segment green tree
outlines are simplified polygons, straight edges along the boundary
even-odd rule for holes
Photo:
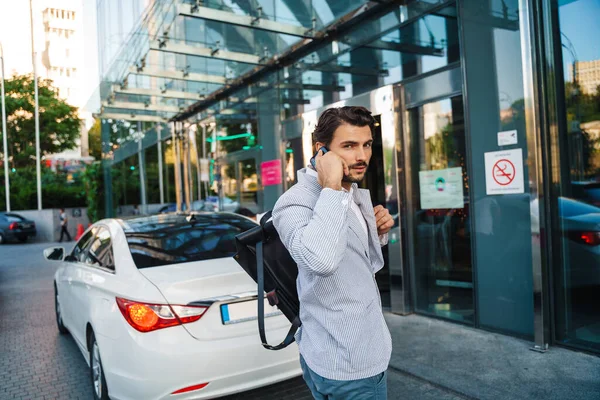
[[[7,124],[7,136],[11,166],[18,169],[30,165],[36,154],[34,81],[31,75],[16,75],[5,81]],[[81,121],[78,116],[78,110],[59,98],[57,89],[53,87],[51,80],[39,79],[39,113],[40,135],[40,147],[42,155],[54,154],[74,148],[80,133]]]
[[[101,127],[101,119],[96,119],[93,125],[88,132],[88,136],[89,154],[97,160],[102,160],[102,150]]]

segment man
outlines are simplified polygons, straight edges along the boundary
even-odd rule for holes
[[[300,318],[303,324],[296,335],[304,378],[315,399],[342,400],[387,398],[387,369],[391,353],[391,337],[382,313],[380,296],[374,274],[384,266],[381,246],[387,244],[387,234],[393,225],[393,220],[388,211],[380,206],[373,208],[368,190],[358,189],[357,184],[364,178],[372,153],[374,119],[369,111],[362,107],[340,107],[326,110],[320,117],[313,135],[315,151],[323,146],[329,150],[324,155],[320,150],[316,157],[316,170],[310,167],[298,171],[298,183],[281,196],[273,210],[274,225],[283,243],[298,265],[297,289],[300,301]]]
[[[67,229],[68,225],[68,218],[64,208],[62,208],[61,207],[59,216],[61,225],[61,232],[59,242],[62,242],[64,234],[65,236],[65,233],[67,237],[67,241],[71,241],[72,239]]]

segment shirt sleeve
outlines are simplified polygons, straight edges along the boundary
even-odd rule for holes
[[[344,255],[347,243],[347,214],[350,209],[351,198],[349,193],[326,188],[322,190],[313,210],[299,199],[294,199],[289,191],[281,197],[273,209],[273,223],[283,243],[297,263],[299,268],[303,267],[318,275],[327,276],[335,273]]]

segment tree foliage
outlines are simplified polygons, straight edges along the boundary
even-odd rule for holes
[[[85,207],[85,190],[80,176],[74,176],[72,182],[67,183],[67,179],[66,174],[61,172],[57,173],[53,172],[48,168],[42,165],[42,208],[80,207]],[[29,210],[37,208],[37,194],[36,171],[35,166],[27,166],[16,170],[15,172],[9,172],[10,176],[10,198],[12,210]],[[0,210],[6,210],[5,198],[4,170],[0,168]]]
[[[102,150],[101,127],[101,119],[96,119],[92,127],[88,130],[88,135],[89,155],[93,157],[96,160],[102,160]]]
[[[35,125],[35,110],[34,81],[32,75],[16,75],[5,81],[5,91],[7,122],[7,133],[9,160],[11,166],[18,169],[32,164],[36,154]],[[81,121],[78,116],[78,110],[59,97],[57,89],[52,86],[52,80],[39,79],[38,93],[39,97],[39,113],[40,147],[42,155],[55,154],[75,147],[80,134]]]

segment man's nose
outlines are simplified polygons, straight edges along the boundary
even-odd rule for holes
[[[364,147],[360,146],[358,149],[355,156],[356,156],[356,161],[359,162],[364,162],[366,159],[366,153]]]

